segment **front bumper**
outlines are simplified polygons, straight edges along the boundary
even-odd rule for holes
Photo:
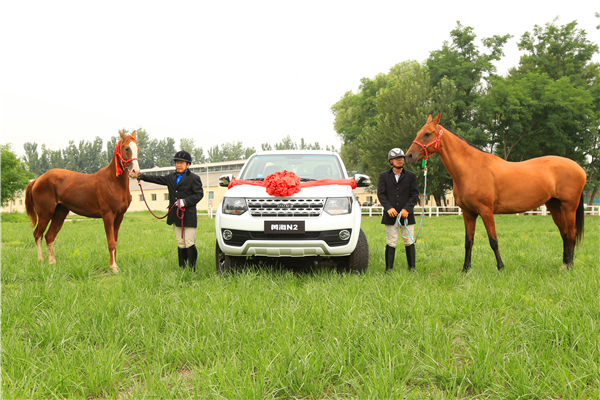
[[[289,218],[285,220],[303,220],[305,224],[305,234],[270,234],[264,233],[264,221],[277,221],[273,218],[261,218],[253,217],[247,212],[241,215],[230,215],[222,214],[219,208],[215,221],[217,239],[221,249],[225,254],[233,256],[303,257],[308,256],[330,256],[334,257],[350,255],[356,247],[360,230],[360,211],[356,206],[351,214],[333,216],[324,212],[318,218]],[[349,240],[343,240],[338,237],[341,230],[348,230],[351,234]],[[233,234],[231,240],[224,240],[222,234],[223,230],[230,230]]]

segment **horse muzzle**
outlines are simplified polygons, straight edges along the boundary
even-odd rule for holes
[[[411,151],[411,149],[409,149],[409,150],[405,155],[405,161],[409,164],[416,164],[420,157],[419,155],[420,151]]]

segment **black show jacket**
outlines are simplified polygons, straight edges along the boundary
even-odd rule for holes
[[[160,176],[156,176],[144,174],[140,174],[141,180],[167,186],[169,194],[169,204],[168,209],[172,209],[167,218],[167,224],[170,225],[174,224],[181,228],[181,220],[177,216],[177,206],[171,208],[177,199],[183,199],[185,202],[185,210],[183,223],[185,227],[197,228],[197,212],[196,205],[203,197],[203,189],[201,180],[199,176],[193,173],[189,169],[184,173],[178,185],[176,181],[177,173],[173,172],[167,175]]]
[[[394,208],[400,215],[401,209],[406,209],[409,213],[408,220],[408,224],[415,224],[414,211],[414,206],[418,203],[419,193],[418,183],[416,174],[403,168],[397,183],[392,167],[390,170],[382,172],[379,177],[377,193],[379,201],[384,208],[381,224],[392,225],[396,222],[396,217],[390,217],[387,212],[389,209]],[[404,224],[404,219],[400,217],[401,224]]]

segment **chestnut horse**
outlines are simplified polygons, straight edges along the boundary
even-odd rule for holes
[[[434,120],[430,114],[426,124],[420,129],[406,155],[406,161],[413,164],[423,158],[427,159],[432,153],[439,153],[445,167],[453,179],[453,193],[457,204],[462,208],[466,234],[465,243],[466,250],[463,271],[467,271],[471,265],[471,253],[477,216],[481,216],[488,234],[489,242],[496,258],[498,271],[504,267],[499,251],[494,218],[494,214],[509,214],[526,212],[545,204],[559,230],[563,240],[563,267],[572,268],[575,244],[581,242],[584,230],[583,189],[586,182],[586,175],[581,166],[569,159],[557,156],[546,156],[519,162],[508,162],[492,154],[480,151],[440,125],[440,113]]]
[[[130,166],[130,176],[139,172],[136,132],[126,135],[119,131],[121,138],[117,143],[111,163],[94,174],[85,174],[62,169],[51,169],[30,183],[26,189],[26,210],[34,228],[33,234],[37,247],[38,261],[43,261],[42,237],[50,221],[50,227],[45,234],[49,264],[56,263],[54,252],[54,241],[66,217],[70,211],[83,216],[103,219],[110,256],[110,268],[114,273],[118,273],[116,261],[116,248],[119,230],[123,217],[131,202],[131,195],[129,189],[129,177],[123,172]]]

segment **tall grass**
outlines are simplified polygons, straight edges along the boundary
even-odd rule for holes
[[[101,220],[67,221],[55,244],[57,265],[38,264],[31,229],[26,222],[2,223],[2,336],[1,340],[2,398],[136,398],[412,398],[520,398],[600,398],[600,217],[587,217],[585,242],[576,251],[573,271],[562,270],[562,242],[550,216],[497,216],[497,226],[505,270],[499,273],[482,224],[478,223],[471,272],[462,274],[464,231],[461,217],[426,218],[417,249],[417,273],[409,274],[402,249],[397,251],[395,271],[384,275],[385,233],[377,218],[363,218],[363,226],[370,245],[370,268],[364,275],[340,275],[325,268],[305,274],[275,269],[254,269],[221,278],[214,271],[214,221],[200,217],[196,242],[200,253],[197,273],[178,268],[173,229],[143,213],[127,214],[119,236],[118,252],[119,276],[109,273],[107,245]]]

